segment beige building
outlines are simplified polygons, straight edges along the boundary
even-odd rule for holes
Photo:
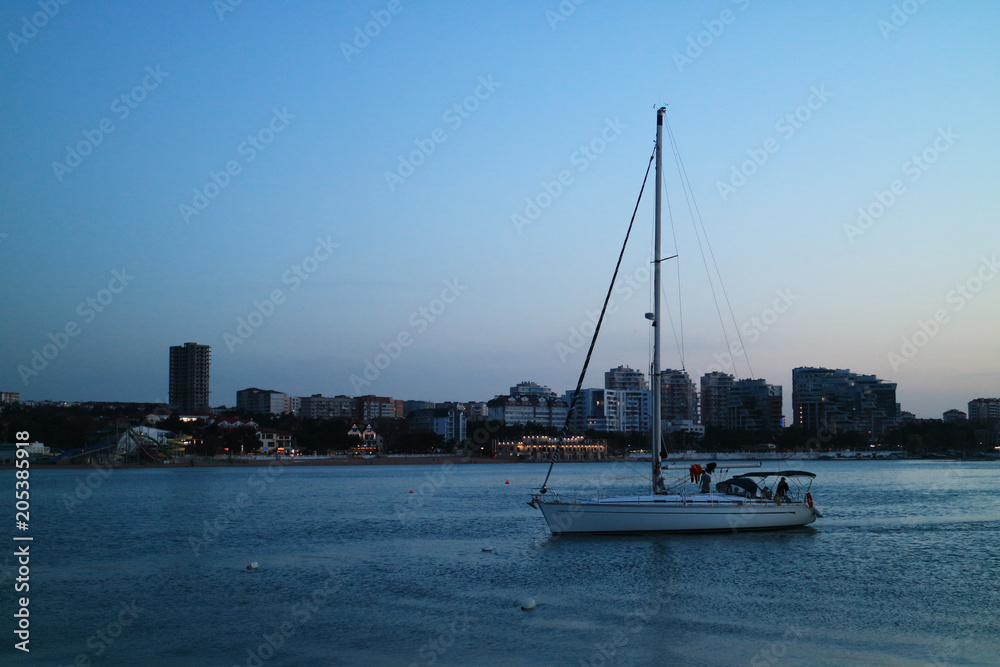
[[[594,441],[582,436],[575,436],[563,438],[560,443],[560,438],[545,436],[527,436],[520,440],[508,442],[499,442],[495,444],[495,457],[499,459],[546,461],[550,459],[558,446],[560,459],[565,460],[604,460],[607,456],[607,445],[605,441]]]

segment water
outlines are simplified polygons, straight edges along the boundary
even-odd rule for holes
[[[539,512],[526,505],[529,489],[540,485],[546,466],[533,464],[112,470],[104,476],[92,470],[32,470],[31,654],[13,650],[13,547],[3,550],[4,664],[61,665],[747,665],[1000,665],[1000,464],[909,461],[849,462],[796,462],[818,474],[812,492],[825,516],[810,527],[781,532],[708,535],[552,538]],[[610,481],[609,493],[632,489],[646,470],[638,464],[565,464],[557,467],[550,486],[560,491]],[[536,601],[534,612],[519,609],[527,597]]]

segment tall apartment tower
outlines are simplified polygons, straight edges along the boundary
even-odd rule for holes
[[[886,382],[872,375],[861,375],[845,369],[835,369],[800,367],[792,370],[793,386],[793,411],[796,425],[814,431],[825,428],[836,433],[849,432],[867,433],[873,441],[881,437],[898,422],[898,405],[896,401],[896,383]]]
[[[701,413],[702,425],[728,429],[728,404],[729,394],[735,383],[735,379],[732,375],[717,371],[703,375],[700,380],[701,388]]]
[[[640,370],[635,370],[625,366],[620,366],[605,372],[605,389],[616,390],[643,391],[647,390],[648,388],[644,373]]]
[[[729,391],[727,400],[728,428],[749,430],[778,429],[782,427],[783,411],[782,386],[769,384],[763,379],[743,379],[735,381]]]
[[[170,346],[169,401],[183,411],[206,410],[209,406],[209,384],[210,346],[189,342],[181,346]]]
[[[686,370],[663,369],[660,376],[661,396],[661,417],[663,421],[684,420],[700,424],[700,414],[697,391]]]

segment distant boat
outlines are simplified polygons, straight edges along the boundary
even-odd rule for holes
[[[660,266],[662,259],[660,249],[663,118],[665,107],[657,110],[655,154],[654,273],[654,312],[645,316],[652,322],[654,337],[651,378],[653,412],[651,442],[652,489],[649,494],[595,499],[583,501],[565,500],[547,491],[548,476],[538,493],[533,494],[529,504],[540,510],[553,534],[581,533],[614,534],[676,532],[710,532],[776,529],[803,526],[813,522],[822,514],[813,505],[810,489],[814,474],[802,471],[757,472],[740,475],[717,484],[715,490],[702,493],[667,492],[661,464],[662,433],[660,395]],[[688,470],[690,482],[705,482],[700,466],[694,465]],[[771,489],[767,482],[774,476],[784,478],[781,495]]]

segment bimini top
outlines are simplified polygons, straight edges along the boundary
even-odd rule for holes
[[[813,473],[804,471],[782,471],[778,472],[757,472],[745,473],[734,477],[737,478],[750,478],[754,477],[759,478],[764,478],[772,476],[797,477],[806,477],[813,478],[817,475]]]

